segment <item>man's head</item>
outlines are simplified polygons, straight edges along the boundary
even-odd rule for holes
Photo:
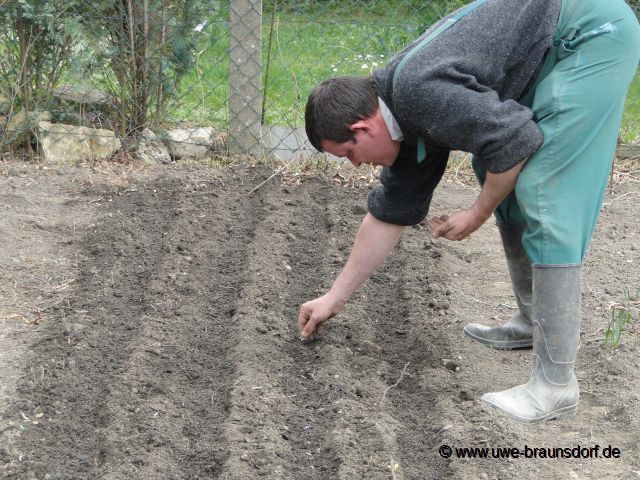
[[[400,143],[392,140],[379,109],[378,97],[373,77],[336,77],[324,81],[311,92],[306,106],[305,121],[307,136],[314,147],[320,151],[324,151],[340,157],[346,157],[356,166],[362,163],[390,166],[398,154]]]

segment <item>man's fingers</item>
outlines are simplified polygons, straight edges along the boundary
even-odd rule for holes
[[[305,311],[304,307],[302,307],[299,312],[298,321],[298,327],[301,332],[307,323],[310,317],[310,315]]]
[[[317,321],[310,319],[305,326],[301,333],[303,337],[310,337],[316,331]]]
[[[460,240],[464,238],[464,236],[459,228],[454,227],[453,225],[445,237],[446,238],[450,240],[456,241]]]
[[[450,215],[443,214],[438,217],[433,217],[428,223],[433,233],[433,237],[436,238],[443,236],[446,238],[446,233],[452,228],[449,223]]]
[[[321,297],[312,301],[304,303],[300,308],[298,318],[298,330],[302,338],[311,341],[319,337],[319,332],[325,321],[335,315],[326,305],[327,301],[324,297]]]
[[[437,238],[443,236],[448,239],[450,238],[447,236],[452,229],[453,228],[449,222],[445,220],[434,232],[434,237]]]
[[[469,231],[465,229],[453,228],[449,233],[447,239],[456,241],[460,241],[465,239],[466,238],[470,235]]]
[[[431,229],[435,237],[435,235],[438,230],[441,226],[443,222],[439,219],[435,218],[428,222],[429,226]]]
[[[437,237],[441,236],[448,240],[454,241],[458,241],[462,240],[468,236],[468,234],[466,230],[455,225],[451,224],[447,222],[436,231],[437,235],[433,235]]]

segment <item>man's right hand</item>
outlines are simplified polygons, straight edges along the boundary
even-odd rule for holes
[[[301,336],[309,340],[314,340],[318,334],[324,322],[338,314],[342,305],[327,294],[303,304],[300,308],[298,318],[298,326]]]

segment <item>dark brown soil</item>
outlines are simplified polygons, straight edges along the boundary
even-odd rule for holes
[[[463,242],[433,241],[426,226],[411,227],[385,264],[329,325],[320,342],[300,342],[295,323],[300,304],[326,291],[345,261],[365,209],[366,181],[347,187],[326,174],[277,176],[251,192],[273,172],[266,166],[211,168],[184,165],[152,168],[45,168],[28,164],[0,163],[0,234],[3,239],[0,262],[0,477],[10,479],[325,479],[640,478],[640,374],[636,325],[627,326],[618,349],[604,349],[602,339],[614,305],[640,288],[640,190],[633,178],[608,196],[595,239],[584,266],[583,329],[576,372],[581,386],[581,403],[577,419],[530,426],[517,424],[486,409],[478,399],[483,392],[507,388],[528,380],[532,351],[497,352],[473,343],[460,333],[467,322],[502,323],[515,308],[497,231],[490,222]],[[455,447],[618,447],[620,459],[465,459],[440,457],[440,445]],[[446,181],[438,188],[431,211],[435,215],[470,205],[478,190]],[[637,303],[629,305],[638,324]]]

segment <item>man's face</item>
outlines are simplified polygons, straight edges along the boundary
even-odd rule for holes
[[[393,140],[390,136],[385,123],[378,111],[371,117],[359,121],[351,126],[355,139],[340,143],[330,140],[323,140],[321,144],[322,150],[338,157],[345,157],[356,167],[362,164],[367,164],[385,166],[391,166],[397,157],[400,147],[400,142]]]

